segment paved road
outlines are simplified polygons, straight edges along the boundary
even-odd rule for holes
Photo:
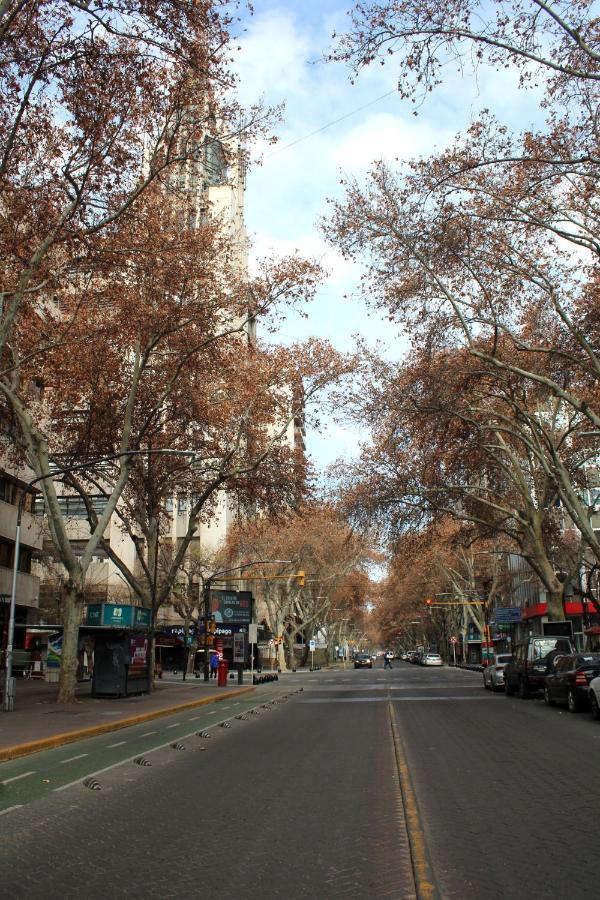
[[[483,692],[478,673],[446,669],[425,669],[400,663],[390,672],[375,670],[297,673],[217,714],[178,723],[165,719],[142,730],[162,733],[144,736],[131,729],[70,746],[40,754],[0,766],[0,798],[6,811],[0,820],[0,882],[7,897],[33,899],[51,896],[192,898],[206,896],[332,900],[365,897],[438,897],[453,900],[588,898],[598,893],[600,826],[597,814],[600,726],[588,716],[546,709],[539,701],[523,701]],[[198,738],[193,731],[231,714],[230,728],[210,726],[211,739]],[[101,790],[84,788],[80,778],[94,771]],[[258,703],[260,715],[234,718]],[[263,710],[261,703],[285,694],[289,697]],[[135,753],[153,764],[144,768],[130,760]],[[174,750],[169,743],[181,743],[186,750]]]

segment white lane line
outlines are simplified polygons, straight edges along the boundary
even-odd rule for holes
[[[182,723],[179,722],[177,722],[167,726],[167,729],[170,729],[178,726]]]
[[[216,714],[216,711],[212,710],[214,711],[210,711],[209,710],[208,715],[210,715]]]
[[[118,747],[123,745],[127,743],[127,741],[120,741],[107,746],[107,749],[110,749]]]
[[[193,716],[188,719],[188,721],[195,721],[202,717],[200,716]]]
[[[61,764],[65,764],[88,756],[87,752],[81,754],[77,755],[67,759],[60,761]]]
[[[0,781],[0,785],[5,785],[15,781],[29,776],[30,775],[35,774],[35,769],[30,771],[26,772],[16,776]]]
[[[145,737],[157,734],[159,732],[155,731],[149,731],[139,736],[141,737]]]
[[[4,815],[10,812],[23,807],[23,804],[17,804],[0,811],[0,816]]]
[[[490,702],[491,698],[485,696],[455,695],[456,696],[436,697],[410,696],[389,698],[395,703],[402,703],[406,701],[433,702],[464,701],[481,701]],[[357,697],[343,698],[339,697],[325,698],[305,699],[298,701],[301,703],[320,704],[335,703],[358,703],[383,702],[389,699],[386,697],[372,696],[374,697]]]
[[[226,710],[224,709],[228,709],[231,707],[228,705],[224,706],[222,706],[221,709]]]
[[[90,773],[86,776],[80,777],[57,788],[53,789],[53,792],[62,792],[76,785],[81,785],[84,779],[90,777],[95,777],[124,765],[134,760],[138,754],[137,753],[125,759]],[[146,751],[147,754],[163,749],[169,746],[170,742],[168,741]],[[163,765],[175,761],[175,756],[170,759],[164,760]],[[183,735],[182,738],[191,737],[194,732],[189,733],[191,734]],[[229,721],[225,718],[220,721]],[[258,708],[256,706],[248,708]],[[481,698],[485,700],[490,698]]]

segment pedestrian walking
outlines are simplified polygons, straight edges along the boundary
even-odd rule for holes
[[[388,668],[392,669],[392,665],[391,663],[393,656],[392,652],[387,650],[384,656],[384,669]]]
[[[219,658],[218,654],[215,652],[211,655],[210,664],[210,677],[218,678],[217,674],[218,670]]]

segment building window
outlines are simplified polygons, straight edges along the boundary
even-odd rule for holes
[[[16,503],[16,485],[8,479],[4,477],[0,477],[0,500],[13,505]]]
[[[87,512],[85,504],[82,498],[71,496],[66,497],[62,496],[57,498],[60,511],[65,518],[83,519],[87,519]],[[101,516],[105,509],[107,504],[108,498],[103,495],[96,495],[89,498],[91,507],[97,516]],[[35,502],[35,511],[37,515],[43,515],[45,511],[45,506],[43,497],[36,497]]]
[[[13,545],[5,541],[0,541],[0,566],[6,568],[12,568],[13,552]]]
[[[225,183],[228,177],[227,164],[223,145],[217,139],[207,136],[205,140],[204,149],[204,160],[205,176],[209,185],[216,185]]]

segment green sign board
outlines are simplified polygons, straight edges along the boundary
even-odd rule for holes
[[[149,628],[151,620],[151,612],[149,608],[118,604],[101,603],[88,605],[85,621],[85,625],[128,628],[135,627]]]
[[[151,623],[151,609],[144,607],[134,607],[134,624],[139,627],[145,627],[149,628]]]

